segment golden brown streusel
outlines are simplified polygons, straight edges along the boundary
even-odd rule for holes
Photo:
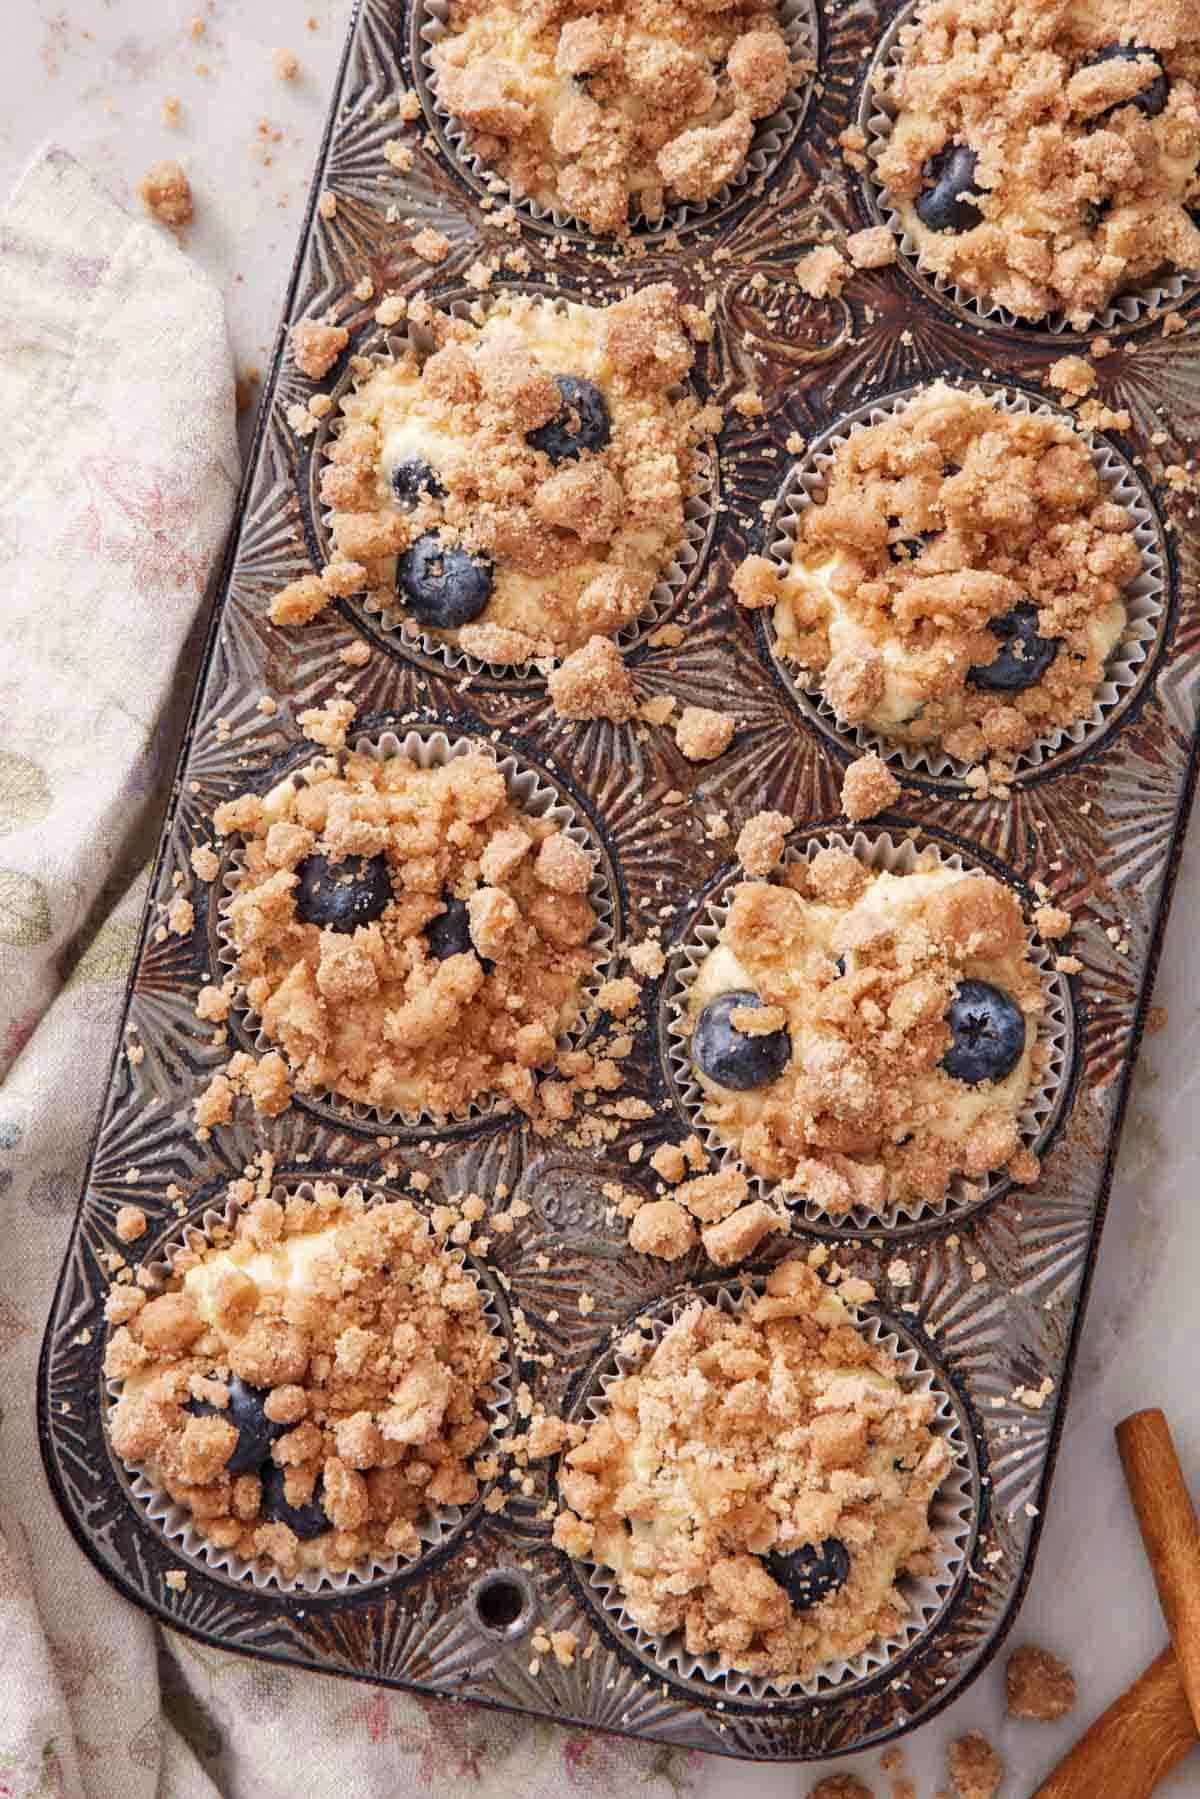
[[[511,294],[498,301],[480,324],[438,313],[429,322],[437,350],[423,359],[408,347],[387,363],[362,362],[356,385],[342,402],[343,427],[331,442],[321,490],[330,512],[339,576],[330,592],[370,591],[380,605],[412,613],[407,554],[420,540],[468,552],[482,585],[478,611],[457,627],[420,626],[486,661],[503,664],[567,655],[597,635],[615,632],[637,617],[683,541],[687,500],[699,475],[695,445],[711,423],[695,395],[678,391],[694,357],[674,287],[660,282],[604,308]],[[580,415],[559,384],[563,379],[590,384],[605,420],[600,442],[585,432],[579,452],[553,456],[530,437],[557,421],[578,431]],[[282,622],[300,622],[322,608],[315,593],[288,589]]]
[[[451,0],[448,33],[433,49],[438,99],[466,128],[471,149],[482,160],[496,166],[514,194],[578,216],[596,233],[625,235],[634,210],[653,220],[672,202],[708,200],[741,171],[759,120],[773,113],[812,66],[791,61],[772,0],[625,0],[603,13],[587,9],[586,0],[559,0],[551,8],[525,0]]]
[[[640,1368],[607,1388],[605,1409],[563,1461],[558,1484],[566,1510],[556,1522],[555,1539],[571,1553],[587,1554],[616,1571],[626,1609],[638,1625],[658,1638],[680,1630],[690,1655],[716,1654],[724,1666],[778,1679],[807,1676],[832,1659],[852,1656],[899,1626],[907,1608],[896,1579],[931,1568],[930,1502],[950,1466],[947,1446],[928,1429],[937,1402],[929,1393],[904,1391],[893,1358],[861,1336],[841,1299],[802,1261],[794,1258],[771,1271],[764,1293],[735,1317],[700,1299],[690,1303]],[[850,1568],[843,1586],[805,1611],[795,1611],[771,1559],[834,1538],[844,1543]]]
[[[1068,1714],[1076,1703],[1076,1683],[1070,1668],[1058,1657],[1037,1645],[1027,1644],[1017,1649],[1009,1658],[1006,1669],[1007,1710],[1011,1716],[1041,1721],[1057,1720]]]
[[[156,220],[173,229],[179,229],[189,224],[193,217],[193,197],[188,177],[179,163],[172,160],[163,160],[152,166],[143,178],[138,191],[146,207]]]
[[[452,1115],[486,1094],[501,1094],[531,1115],[541,1111],[534,1069],[553,1057],[555,1042],[581,1015],[583,984],[592,970],[595,913],[579,882],[584,852],[561,842],[557,824],[522,813],[508,798],[504,778],[489,755],[474,752],[427,771],[400,755],[381,761],[350,751],[279,785],[264,801],[247,794],[217,809],[217,831],[239,831],[244,838],[244,871],[226,912],[239,951],[238,980],[265,1033],[282,1047],[300,1091],[329,1090],[380,1109]],[[380,915],[348,932],[305,921],[296,913],[299,872],[313,856],[326,858],[333,878],[353,878],[357,858],[383,858],[392,896]],[[466,905],[470,948],[436,960],[425,932],[453,900]]]
[[[108,1424],[115,1453],[159,1482],[209,1543],[292,1574],[304,1567],[351,1568],[369,1556],[419,1553],[418,1522],[440,1506],[471,1504],[480,1487],[470,1462],[489,1434],[482,1400],[499,1362],[500,1346],[486,1319],[478,1286],[407,1199],[368,1205],[362,1191],[316,1184],[314,1198],[258,1199],[221,1243],[177,1255],[167,1288],[110,1331],[105,1372],[123,1387]],[[261,1466],[232,1474],[227,1465],[239,1442],[238,1427],[228,1419],[230,1382],[235,1377],[264,1395],[264,1416],[283,1428]],[[284,1496],[289,1507],[322,1504],[330,1527],[306,1541],[264,1507],[263,1473],[284,1468]],[[196,1400],[214,1409],[200,1416],[187,1409]]]
[[[1200,233],[1190,213],[1200,195],[1200,17],[1192,0],[958,0],[932,0],[902,32],[903,62],[884,87],[884,97],[897,115],[891,138],[877,158],[877,172],[917,248],[923,266],[1028,320],[1063,310],[1076,328],[1084,328],[1114,295],[1159,271],[1200,266]],[[978,221],[961,230],[932,230],[919,218],[915,203],[929,183],[929,163],[956,144],[976,154],[971,199]]]
[[[737,885],[719,940],[701,964],[687,998],[690,1021],[724,992],[756,992],[763,1007],[733,1011],[734,1030],[788,1029],[791,1057],[775,1081],[743,1092],[719,1085],[694,1068],[708,1122],[754,1171],[842,1216],[858,1205],[875,1212],[895,1201],[940,1201],[956,1173],[977,1179],[1020,1154],[1018,1118],[1041,1062],[1036,1026],[1046,999],[1028,955],[1027,927],[1014,892],[989,875],[965,874],[937,865],[904,874],[871,871],[849,852],[829,847],[807,863],[788,865],[779,879]],[[961,980],[984,980],[1010,994],[1026,1018],[1025,1050],[1003,1081],[966,1085],[940,1066],[952,1040],[945,1016]]]
[[[803,510],[787,572],[774,570],[775,631],[780,654],[813,678],[844,725],[866,725],[893,739],[937,743],[962,760],[975,761],[990,751],[1012,757],[1046,733],[1088,717],[1110,653],[1126,629],[1125,588],[1143,569],[1131,512],[1108,497],[1083,437],[1063,419],[1005,413],[992,399],[938,381],[895,415],[852,431],[836,450],[823,501]],[[1037,607],[1037,633],[1059,645],[1046,672],[1024,689],[997,691],[979,683],[1004,649],[997,624],[1028,603]],[[748,583],[755,605],[767,579],[756,557]]]
[[[984,1735],[976,1730],[951,1744],[947,1753],[948,1769],[958,1799],[993,1799],[1004,1775],[1004,1765],[999,1755]]]

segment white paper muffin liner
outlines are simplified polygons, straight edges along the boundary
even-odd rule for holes
[[[581,1012],[577,1023],[558,1040],[560,1050],[576,1045],[587,1034],[598,991],[615,967],[617,904],[605,874],[600,846],[581,816],[514,752],[502,756],[488,738],[450,737],[436,728],[426,727],[399,737],[391,731],[354,737],[347,747],[381,762],[402,754],[424,770],[439,767],[468,754],[481,753],[493,757],[506,781],[510,803],[532,818],[552,820],[570,839],[588,852],[594,868],[588,896],[598,919],[589,945],[595,957],[593,971],[581,988]],[[296,1096],[370,1129],[408,1128],[430,1134],[490,1115],[503,1098],[499,1095],[480,1096],[460,1112],[445,1116],[423,1109],[415,1113],[403,1113],[349,1099],[329,1088],[296,1089]],[[228,902],[237,891],[244,868],[244,851],[234,846],[228,853],[220,881],[216,923],[218,979],[237,979],[238,949],[229,923]],[[264,1031],[260,1016],[249,1007],[240,984],[229,1014],[245,1042],[261,1055],[284,1049]],[[314,757],[282,777],[300,783],[315,769],[328,769],[332,758]]]
[[[922,264],[918,244],[906,229],[902,217],[875,173],[875,164],[891,136],[896,121],[880,89],[899,67],[903,58],[902,31],[918,14],[925,0],[914,0],[899,13],[881,38],[870,63],[860,99],[858,124],[866,136],[869,171],[863,178],[872,216],[890,227],[911,270],[941,300],[968,313],[983,324],[1023,332],[1044,331],[1056,335],[1078,337],[1097,335],[1132,325],[1150,313],[1177,306],[1196,282],[1195,272],[1153,275],[1119,293],[1082,329],[1072,326],[1063,312],[1052,313],[1037,321],[1022,318],[998,303],[969,291]]]
[[[419,1555],[373,1555],[353,1569],[304,1568],[292,1577],[266,1559],[248,1561],[232,1550],[214,1545],[196,1529],[188,1509],[176,1503],[143,1467],[123,1462],[112,1452],[115,1465],[124,1471],[131,1499],[140,1513],[180,1555],[236,1582],[249,1584],[259,1590],[311,1594],[343,1593],[375,1584],[418,1567],[428,1555],[458,1535],[476,1507],[440,1506],[413,1522],[423,1546]],[[461,1252],[446,1244],[446,1252],[474,1280],[483,1301],[485,1319],[504,1351],[494,1381],[482,1391],[482,1408],[492,1430],[475,1454],[484,1455],[503,1446],[498,1440],[509,1426],[513,1379],[511,1354],[493,1295]],[[233,1226],[242,1208],[232,1199],[222,1208],[211,1208],[181,1230],[179,1240],[147,1266],[164,1289],[171,1276],[174,1256],[186,1249],[198,1251],[211,1244],[213,1229]],[[312,1182],[275,1185],[271,1196],[283,1205],[292,1196],[310,1200],[315,1194]],[[122,1391],[120,1381],[105,1381],[110,1410]],[[406,1196],[421,1211],[421,1203]]]
[[[728,917],[731,899],[717,896],[695,917],[684,939],[673,948],[664,1001],[667,1067],[672,1085],[689,1125],[699,1134],[710,1154],[722,1165],[740,1169],[756,1197],[771,1198],[779,1184],[753,1172],[705,1113],[706,1097],[691,1063],[688,996],[702,964],[719,939]],[[1054,953],[1037,939],[1030,939],[1028,955],[1041,980],[1048,1005],[1035,1024],[1041,1066],[1033,1069],[1030,1090],[1018,1119],[1021,1147],[1039,1153],[1058,1121],[1066,1101],[1073,1035],[1073,1015],[1066,979],[1053,969]],[[872,1233],[905,1227],[922,1220],[960,1215],[1011,1186],[1011,1178],[1002,1169],[974,1182],[956,1174],[941,1200],[894,1199],[879,1211],[860,1205],[836,1217],[815,1201],[789,1193],[786,1201],[809,1225],[842,1234]],[[851,837],[833,831],[787,850],[784,863],[810,862],[820,850],[833,847],[851,852],[871,871],[908,874],[935,858],[937,865],[968,874],[991,872],[972,867],[959,853],[945,853],[934,843],[919,843],[884,832],[870,837],[861,831]]]
[[[681,1630],[665,1638],[652,1636],[633,1620],[625,1608],[617,1572],[587,1556],[574,1560],[587,1598],[644,1661],[688,1681],[705,1683],[731,1698],[754,1701],[827,1699],[878,1675],[932,1629],[952,1597],[969,1556],[979,1514],[979,1491],[970,1424],[946,1377],[901,1325],[847,1304],[853,1322],[871,1344],[885,1349],[900,1365],[905,1390],[935,1393],[939,1403],[928,1428],[947,1443],[953,1461],[930,1506],[930,1517],[936,1544],[936,1566],[928,1576],[902,1576],[897,1583],[911,1611],[893,1636],[877,1638],[854,1658],[833,1660],[805,1679],[782,1681],[725,1667],[715,1652],[699,1657],[687,1651]],[[765,1290],[765,1279],[750,1277],[715,1290],[680,1294],[665,1312],[638,1319],[630,1328],[648,1336],[647,1357],[696,1296],[708,1299],[733,1316]],[[594,1379],[577,1417],[585,1423],[604,1415],[608,1388],[643,1364],[643,1356],[630,1357],[617,1346]]]
[[[691,483],[684,504],[684,536],[637,616],[612,635],[623,651],[631,648],[671,615],[707,553],[716,527],[718,495],[718,463],[713,443],[696,445]],[[524,682],[543,677],[556,659],[532,659],[517,663],[488,663],[464,651],[458,643],[421,627],[400,604],[383,602],[376,593],[364,592],[349,601],[376,629],[394,636],[404,647],[436,660],[457,677],[481,675],[493,679]],[[341,432],[347,422],[340,403],[363,379],[350,370],[333,391],[334,407],[316,438],[310,461],[310,515],[323,562],[333,558],[332,511],[320,498],[320,481],[329,445]],[[431,334],[422,327],[402,326],[382,333],[378,347],[359,350],[356,355],[383,367],[400,359],[409,349],[422,359],[436,348]],[[496,291],[487,301],[477,296],[450,301],[445,309],[454,316],[474,321],[481,305],[485,308],[511,293],[523,294],[531,290],[510,288]],[[538,296],[561,308],[574,297],[560,291]],[[689,391],[686,383],[668,388],[668,397],[675,401]],[[582,295],[579,303],[594,303]]]
[[[802,126],[815,88],[820,32],[814,0],[779,0],[777,18],[793,62],[814,65],[811,73],[800,72],[778,111],[756,122],[754,136],[740,171],[708,201],[681,201],[665,206],[661,217],[650,221],[639,212],[631,216],[631,229],[666,234],[705,224],[734,200],[750,183],[763,181],[775,169]],[[560,231],[572,231],[604,246],[620,240],[595,234],[585,222],[560,206],[546,207],[533,198],[510,190],[499,167],[478,156],[470,146],[468,129],[441,104],[432,57],[432,48],[448,34],[449,0],[415,0],[413,11],[412,62],[415,82],[429,116],[435,121],[445,149],[471,184],[493,194],[506,193],[513,206],[534,223]]]
[[[1108,498],[1124,507],[1134,519],[1133,537],[1142,555],[1142,572],[1123,592],[1128,617],[1122,638],[1112,652],[1088,716],[1044,735],[1014,757],[1003,757],[1017,775],[1039,769],[1063,753],[1075,751],[1107,728],[1136,692],[1166,624],[1168,605],[1167,559],[1158,520],[1146,490],[1129,464],[1104,438],[1081,429],[1066,410],[998,382],[953,382],[961,391],[989,399],[1008,415],[1037,415],[1067,422],[1084,441]],[[813,678],[781,654],[769,608],[763,614],[763,626],[773,662],[795,700],[823,731],[856,753],[873,752],[913,774],[962,781],[969,764],[950,756],[937,742],[915,743],[882,734],[868,725],[849,726],[841,721]],[[769,525],[765,555],[783,570],[789,568],[802,513],[821,500],[835,455],[857,427],[874,425],[901,412],[927,388],[921,386],[873,402],[845,416],[838,426],[815,440],[790,472]]]

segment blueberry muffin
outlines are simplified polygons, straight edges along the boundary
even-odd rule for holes
[[[423,360],[411,350],[388,363],[364,363],[355,388],[343,401],[344,425],[332,444],[323,483],[338,560],[387,608],[399,608],[405,625],[495,664],[564,656],[597,635],[614,633],[640,614],[684,541],[686,501],[696,480],[696,441],[710,423],[694,395],[678,391],[694,358],[674,288],[659,283],[607,308],[513,296],[496,302],[480,325],[439,314],[433,327],[441,348]],[[343,587],[336,561],[329,579]]]
[[[474,1463],[490,1432],[484,1405],[500,1359],[500,1346],[486,1319],[479,1287],[407,1199],[368,1205],[362,1191],[317,1184],[312,1199],[259,1197],[206,1246],[178,1254],[164,1290],[152,1295],[133,1282],[110,1290],[105,1373],[121,1387],[108,1427],[116,1454],[166,1492],[206,1543],[289,1576],[306,1569],[347,1570],[373,1557],[419,1554],[419,1526],[441,1507],[470,1505],[481,1489]]]
[[[838,1217],[858,1206],[876,1214],[896,1203],[941,1202],[956,1174],[975,1180],[1007,1166],[1018,1178],[1031,1178],[1037,1164],[1020,1146],[1018,1120],[1039,1068],[1037,1028],[1046,999],[1029,957],[1025,922],[1015,894],[998,880],[934,865],[905,874],[872,871],[850,853],[832,847],[785,868],[779,881],[748,881],[737,886],[718,940],[699,965],[687,997],[690,1057],[708,1125],[757,1173]]]
[[[777,1682],[809,1678],[831,1662],[851,1658],[900,1628],[909,1609],[901,1581],[933,1571],[936,1551],[929,1504],[951,1467],[947,1443],[929,1429],[937,1404],[930,1393],[909,1389],[894,1358],[862,1336],[841,1297],[804,1262],[793,1258],[770,1272],[765,1293],[734,1316],[700,1300],[692,1301],[638,1370],[608,1386],[603,1411],[564,1458],[558,1486],[565,1507],[555,1522],[555,1542],[614,1571],[623,1607],[637,1625],[659,1639],[680,1632],[686,1653]],[[843,1282],[847,1299],[871,1296],[864,1282]]]
[[[440,104],[464,124],[473,154],[496,167],[511,191],[548,209],[572,213],[598,234],[625,234],[634,214],[655,222],[669,203],[709,200],[742,170],[759,120],[775,112],[793,86],[811,72],[811,65],[793,64],[771,0],[628,0],[601,12],[565,2],[548,7],[526,0],[450,0],[448,31],[431,52]]]
[[[1063,418],[1008,413],[988,398],[936,382],[891,417],[853,430],[836,450],[823,499],[800,514],[790,565],[783,574],[763,558],[748,558],[734,578],[742,604],[772,607],[778,653],[818,687],[841,721],[908,743],[937,745],[961,761],[1019,754],[1044,734],[1089,717],[1110,656],[1127,627],[1125,589],[1143,570],[1132,514],[1108,496],[1082,436]]]
[[[895,117],[894,129],[877,158],[877,173],[925,268],[1026,320],[1063,312],[1074,327],[1083,330],[1113,297],[1153,275],[1200,268],[1200,90],[1200,15],[1193,0],[1016,0],[933,0],[902,33],[903,59],[883,87],[882,98]]]
[[[534,1071],[554,1062],[559,1038],[581,1018],[597,920],[588,894],[594,870],[588,853],[552,822],[530,816],[510,801],[504,777],[490,756],[475,752],[426,770],[400,754],[383,760],[350,751],[280,783],[266,798],[245,794],[216,809],[217,832],[241,835],[244,865],[225,914],[239,956],[231,985],[260,1020],[262,1032],[282,1049],[296,1090],[330,1092],[388,1112],[449,1116],[486,1097],[498,1095],[534,1116],[541,1111]]]

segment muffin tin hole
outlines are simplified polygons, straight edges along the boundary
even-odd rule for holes
[[[1104,488],[1134,518],[1134,537],[1142,556],[1142,572],[1124,591],[1128,618],[1122,639],[1110,656],[1089,717],[1047,734],[1012,759],[1015,780],[1054,770],[1092,746],[1122,718],[1142,692],[1156,664],[1169,618],[1169,559],[1157,509],[1138,472],[1107,439],[1081,430],[1068,411],[1001,382],[985,380],[950,384],[989,398],[1008,415],[1034,414],[1065,420],[1084,439]],[[807,723],[853,756],[869,751],[902,767],[906,774],[946,784],[965,797],[975,798],[965,783],[966,766],[935,743],[921,744],[885,736],[868,726],[845,726],[814,681],[781,656],[768,610],[758,624],[774,669]],[[921,393],[923,383],[874,400],[847,415],[814,440],[783,482],[766,531],[764,553],[782,569],[789,565],[800,516],[809,506],[820,503],[835,454],[856,427],[873,425],[898,414]]]
[[[468,1605],[478,1627],[490,1636],[513,1642],[528,1633],[535,1606],[534,1596],[528,1579],[516,1569],[498,1568],[477,1581],[468,1595]]]

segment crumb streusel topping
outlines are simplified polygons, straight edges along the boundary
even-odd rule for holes
[[[362,1191],[317,1183],[312,1198],[258,1199],[206,1247],[177,1254],[166,1289],[153,1298],[134,1285],[112,1290],[105,1373],[122,1387],[109,1422],[114,1451],[163,1487],[209,1544],[293,1574],[305,1567],[351,1569],[370,1555],[419,1554],[418,1523],[439,1507],[469,1505],[480,1491],[472,1460],[490,1433],[483,1405],[502,1353],[484,1312],[479,1286],[407,1199],[368,1205]]]
[[[1200,267],[1200,233],[1194,219],[1200,199],[1200,14],[1190,0],[933,0],[902,33],[903,59],[883,93],[896,115],[894,130],[877,160],[877,173],[917,246],[923,266],[1028,320],[1060,310],[1082,330],[1113,296],[1155,272]]]
[[[772,0],[626,0],[601,12],[572,0],[451,0],[448,34],[433,49],[436,89],[442,105],[465,124],[474,154],[497,167],[514,194],[578,216],[597,234],[625,234],[633,211],[655,221],[669,203],[708,200],[742,170],[758,122],[776,111],[792,87],[812,70],[791,61]]]
[[[763,558],[748,558],[734,578],[742,604],[772,606],[779,653],[814,679],[842,722],[915,743],[937,743],[961,761],[1019,754],[1040,736],[1089,716],[1109,658],[1127,626],[1125,590],[1143,569],[1131,511],[1108,497],[1082,435],[1063,419],[1005,412],[991,400],[938,381],[892,417],[853,429],[835,452],[824,497],[800,515],[790,566],[783,575]]]
[[[481,324],[436,314],[433,326],[441,347],[423,361],[410,349],[388,364],[363,361],[356,385],[343,401],[344,426],[331,442],[322,484],[337,555],[326,576],[334,591],[369,590],[420,628],[494,664],[566,656],[597,634],[613,633],[638,617],[684,540],[686,502],[697,480],[696,443],[712,423],[696,396],[679,391],[694,358],[674,287],[660,282],[605,308],[512,295],[491,306]]]
[[[267,1036],[281,1047],[300,1091],[328,1090],[386,1111],[453,1115],[481,1096],[499,1094],[532,1115],[540,1110],[535,1070],[555,1061],[558,1039],[578,1021],[593,962],[592,858],[553,822],[523,813],[508,797],[504,776],[490,756],[473,752],[426,771],[401,754],[379,761],[352,750],[282,782],[264,798],[249,793],[216,808],[215,829],[244,839],[244,871],[226,909],[238,951],[237,980]]]
[[[1036,1030],[1046,997],[1029,957],[1026,925],[1015,893],[991,876],[959,873],[941,864],[905,874],[871,871],[850,853],[831,847],[785,868],[779,881],[748,881],[737,886],[719,940],[701,963],[688,995],[693,1071],[705,1096],[704,1117],[754,1171],[842,1216],[858,1204],[876,1212],[896,1201],[940,1202],[956,1173],[974,1180],[1008,1165],[1025,1173],[1017,1121],[1040,1065]],[[964,983],[980,983],[1008,998],[1012,1037],[1003,1078],[966,1078],[943,1065],[957,1042],[950,1011]],[[704,1073],[698,1027],[711,1004],[730,994],[749,997],[723,1026],[736,1077],[757,1043],[778,1053],[738,1089]]]
[[[639,1627],[659,1638],[681,1630],[688,1654],[717,1656],[723,1666],[778,1680],[808,1677],[832,1660],[852,1657],[899,1628],[909,1608],[898,1581],[932,1570],[934,1545],[928,1508],[951,1463],[947,1443],[928,1428],[937,1404],[931,1393],[906,1390],[894,1358],[861,1335],[842,1299],[804,1262],[793,1258],[770,1272],[764,1293],[735,1316],[701,1300],[692,1301],[639,1369],[609,1386],[604,1410],[565,1458],[558,1485],[566,1510],[555,1523],[556,1542],[615,1570],[625,1608]]]

